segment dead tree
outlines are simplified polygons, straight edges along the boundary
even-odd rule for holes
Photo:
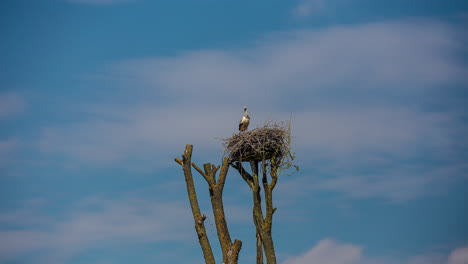
[[[183,167],[187,190],[194,219],[195,227],[199,240],[200,245],[202,249],[206,264],[215,264],[214,256],[206,231],[204,224],[206,216],[201,214],[196,193],[191,170],[191,165],[201,174],[208,184],[211,201],[219,242],[222,250],[223,260],[223,264],[237,264],[239,253],[242,245],[242,241],[237,239],[232,242],[226,221],[223,204],[222,195],[229,166],[229,161],[226,157],[221,166],[215,166],[209,163],[203,165],[204,171],[191,160],[193,145],[186,145],[185,153],[182,156],[182,160],[175,158],[175,161]],[[221,168],[218,178],[216,178],[216,172]]]
[[[256,227],[257,249],[257,264],[263,264],[263,253],[264,251],[267,264],[276,264],[276,256],[272,234],[273,213],[277,210],[273,205],[273,192],[278,180],[278,173],[282,170],[292,167],[298,168],[291,163],[294,157],[291,153],[290,144],[291,146],[290,128],[289,124],[283,126],[276,124],[271,124],[251,131],[238,134],[230,138],[224,140],[224,144],[229,157],[231,166],[237,170],[252,191],[253,201],[253,221]],[[261,187],[263,187],[263,196],[265,200],[265,213],[263,213],[262,204]],[[250,164],[250,174],[243,166],[244,161]]]
[[[273,191],[277,183],[280,171],[292,167],[299,168],[292,164],[293,156],[290,149],[290,127],[274,124],[237,134],[230,138],[224,139],[224,143],[227,155],[224,159],[222,166],[215,166],[209,163],[203,165],[203,170],[191,161],[192,145],[187,145],[185,152],[182,156],[182,160],[175,157],[175,161],[183,167],[190,202],[194,219],[196,232],[207,264],[214,264],[215,262],[210,243],[204,225],[205,216],[201,214],[198,203],[191,171],[191,165],[201,174],[208,184],[212,207],[216,225],[217,233],[223,256],[223,264],[233,264],[237,263],[242,242],[238,239],[232,242],[226,222],[223,205],[222,194],[229,166],[236,169],[252,191],[253,201],[253,221],[256,228],[256,236],[257,264],[263,264],[263,253],[265,253],[266,264],[276,264],[276,256],[272,234],[273,213],[277,210],[273,205]],[[265,201],[265,214],[263,214],[261,188]],[[243,165],[246,161],[250,166],[250,173],[245,169]],[[216,172],[221,168],[218,178],[216,178]]]

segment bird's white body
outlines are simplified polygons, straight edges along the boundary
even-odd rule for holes
[[[250,122],[250,116],[249,116],[247,111],[247,107],[244,107],[244,114],[239,123],[239,131],[244,132],[242,131],[246,131]]]

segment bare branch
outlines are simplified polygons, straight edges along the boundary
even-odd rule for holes
[[[198,202],[190,165],[191,164],[191,160],[193,145],[186,145],[185,152],[183,156],[182,165],[176,157],[175,161],[183,166],[183,169],[186,182],[187,191],[190,203],[195,224],[195,228],[198,236],[200,245],[202,249],[206,264],[215,264],[215,261],[211,247],[206,231],[204,224],[204,214],[202,217],[200,210]]]
[[[225,150],[231,161],[253,161],[251,160],[261,161],[265,159],[269,159],[276,156],[281,156],[287,153],[288,145],[286,144],[288,135],[288,128],[282,124],[278,124],[266,124],[265,126],[241,133],[236,134],[229,138],[223,139]]]
[[[200,169],[202,168],[200,168],[193,162],[192,161],[192,166],[202,175],[209,185],[210,186],[212,186],[214,183],[211,182],[211,178]]]
[[[267,258],[267,263],[270,264],[270,263],[274,264],[276,263],[276,259],[273,240],[272,238],[271,231],[273,218],[273,214],[276,209],[273,208],[272,193],[277,179],[277,175],[273,176],[272,172],[270,173],[272,177],[272,182],[269,186],[267,180],[266,165],[264,161],[262,165],[263,171],[263,179],[265,202],[265,207],[266,205],[264,223],[262,231],[262,240],[264,244],[265,254]]]
[[[258,228],[257,227],[256,238],[256,247],[257,255],[256,260],[256,264],[263,264],[263,251],[262,242]]]
[[[234,162],[236,163],[231,163],[231,166],[237,170],[240,174],[242,178],[246,181],[248,185],[252,188],[253,184],[253,178],[248,172],[247,173],[243,167],[241,162]]]
[[[178,158],[176,158],[178,157],[174,158],[175,162],[176,162],[182,166],[183,166],[183,162]]]
[[[252,175],[254,178],[258,177],[258,161],[251,161],[249,162],[252,170]]]
[[[267,172],[267,165],[266,161],[262,161],[262,181],[264,189],[265,191],[268,187]]]
[[[220,168],[222,166],[218,166],[212,165],[212,170],[214,175],[216,175],[216,173]]]
[[[232,259],[233,250],[234,250],[228,227],[226,222],[223,204],[222,195],[224,187],[225,181],[229,167],[228,159],[226,158],[223,162],[217,183],[214,186],[213,190],[210,194],[211,201],[219,240],[223,255],[223,263],[236,263],[238,262],[230,262]],[[216,178],[214,173],[218,170],[219,166],[210,166],[210,164],[205,164],[205,170],[214,181]],[[238,255],[238,250],[236,254]],[[235,258],[237,259],[237,255]]]
[[[214,172],[213,174],[212,165],[209,163],[207,163],[203,165],[205,173],[208,177],[209,178],[211,183],[214,184],[216,184],[216,180]]]
[[[229,167],[229,158],[227,157],[225,157],[222,164],[220,173],[219,174],[217,186],[218,184],[222,190],[223,189],[227,175]],[[220,168],[219,166],[214,168],[214,172],[215,172]]]
[[[186,174],[186,167],[188,167],[189,174],[193,186],[193,179],[191,179],[190,164],[200,173],[209,185],[210,196],[218,237],[222,251],[223,257],[223,263],[237,264],[238,256],[242,243],[239,239],[232,242],[226,221],[223,204],[222,194],[229,166],[229,162],[228,158],[224,159],[222,166],[215,166],[209,163],[203,164],[204,171],[193,162],[190,159],[192,150],[191,144],[190,147],[185,153],[184,158],[185,159],[178,164],[187,164],[184,166],[184,174]],[[204,229],[204,222],[206,215],[200,215],[199,211],[194,213],[194,218],[198,225],[196,225],[197,233],[199,227]],[[221,167],[221,169],[218,181],[216,181],[216,173]],[[195,200],[198,209],[198,203],[195,195]],[[189,198],[192,202],[191,196],[189,193]],[[190,155],[189,158],[185,155]],[[204,232],[204,233],[206,237],[206,232]],[[199,238],[201,239],[200,233]]]
[[[238,256],[242,246],[242,241],[236,239],[232,245],[228,253],[228,259],[226,263],[229,264],[237,264],[238,262]]]
[[[199,220],[198,219],[198,224],[201,224],[199,225],[203,224],[206,218],[207,217],[203,214]]]
[[[276,184],[278,180],[278,164],[275,162],[274,164],[272,160],[271,170],[270,174],[272,178],[272,180],[269,186],[269,187],[272,191],[276,185]]]
[[[207,264],[213,264],[215,263],[211,247],[206,232],[204,224],[206,216],[201,214],[199,207],[192,175],[191,168],[192,167],[199,172],[209,185],[210,196],[219,242],[222,250],[223,258],[223,264],[238,264],[238,256],[242,246],[242,241],[236,239],[232,242],[226,221],[224,210],[222,195],[230,165],[238,171],[251,188],[254,196],[254,221],[257,227],[258,241],[260,248],[260,253],[263,259],[263,253],[262,248],[264,248],[262,240],[264,223],[261,202],[260,188],[258,180],[258,162],[251,163],[252,167],[252,175],[245,171],[240,161],[233,165],[228,157],[224,157],[222,165],[218,166],[209,163],[203,164],[203,170],[191,161],[192,149],[192,145],[187,145],[182,160],[175,158],[175,162],[182,166],[186,180],[187,186],[187,190],[190,202],[195,223],[195,227],[204,256]],[[219,170],[219,176],[215,176]]]

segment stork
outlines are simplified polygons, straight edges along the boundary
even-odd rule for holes
[[[239,123],[239,131],[242,132],[247,130],[250,120],[250,118],[247,111],[247,107],[244,107],[244,114]]]

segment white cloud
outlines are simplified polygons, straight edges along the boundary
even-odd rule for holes
[[[42,215],[32,215],[28,213],[30,221],[23,220],[4,223],[7,221],[16,219],[20,215],[25,215],[24,210],[15,214],[0,215],[0,219],[4,224],[15,225],[20,224],[22,229],[6,229],[0,230],[0,260],[14,259],[26,254],[36,252],[42,252],[46,259],[57,261],[65,263],[67,259],[88,249],[121,244],[128,244],[185,240],[192,237],[191,226],[179,219],[190,219],[190,215],[184,204],[175,202],[159,203],[148,200],[143,200],[136,198],[127,197],[117,200],[107,200],[99,198],[90,198],[82,200],[79,204],[72,206],[67,215],[58,219],[49,218],[47,223]],[[41,228],[36,228],[34,219],[41,220]]]
[[[355,198],[378,197],[395,201],[405,201],[420,197],[430,191],[432,185],[445,186],[442,182],[453,183],[445,175],[456,175],[466,170],[466,164],[451,165],[440,168],[429,167],[425,164],[414,163],[410,166],[402,166],[398,161],[414,159],[420,156],[422,148],[436,150],[432,157],[450,158],[453,144],[450,131],[452,121],[449,116],[431,113],[422,113],[405,109],[395,110],[379,109],[351,110],[343,112],[303,112],[293,117],[293,132],[295,136],[296,151],[300,151],[298,161],[300,165],[309,166],[308,159],[317,160],[333,160],[332,166],[321,164],[320,168],[342,177],[313,178],[316,180],[299,183],[298,189],[331,191]],[[96,122],[84,122],[64,126],[47,128],[43,131],[40,146],[45,156],[58,154],[75,164],[97,165],[102,164],[122,164],[122,161],[129,161],[132,168],[149,170],[158,167],[174,166],[171,157],[180,156],[187,142],[195,145],[194,160],[204,160],[203,155],[214,150],[221,154],[221,141],[215,138],[230,137],[238,120],[235,109],[224,107],[215,111],[196,108],[160,108],[132,109],[124,111],[116,111],[115,116]],[[359,174],[359,167],[365,167],[378,165],[380,169],[364,174]],[[259,113],[253,117],[263,120],[267,119],[268,113]],[[201,125],[199,117],[209,121]],[[288,118],[286,114],[277,114],[284,119]],[[261,123],[257,119],[252,126]]]
[[[108,112],[91,111],[92,119],[42,128],[39,145],[43,153],[64,155],[69,159],[96,163],[121,161],[138,155],[140,160],[153,151],[180,151],[185,143],[214,147],[218,143],[212,138],[230,136],[235,129],[240,107],[246,104],[253,110],[253,121],[261,124],[269,114],[288,118],[281,111],[295,112],[293,129],[296,134],[298,145],[338,153],[350,153],[369,148],[392,152],[406,153],[408,149],[419,145],[438,148],[450,145],[448,131],[453,130],[452,113],[442,114],[421,111],[419,97],[431,89],[445,89],[451,83],[466,82],[467,70],[454,59],[453,54],[463,44],[456,39],[460,33],[451,25],[432,20],[406,20],[353,26],[338,26],[322,30],[308,30],[278,33],[259,41],[249,48],[240,50],[205,50],[188,52],[175,57],[134,59],[113,65],[109,71],[110,77],[125,79],[132,92],[145,94],[131,106],[125,105],[116,106],[104,101],[101,108]],[[16,94],[0,95],[0,118],[24,107],[24,101]],[[147,99],[156,102],[150,106],[140,103]],[[402,98],[411,102],[403,106],[397,101]],[[314,3],[319,6],[322,1],[305,1],[301,4]],[[100,0],[109,3],[114,0]]]
[[[215,148],[221,144],[219,137],[230,137],[235,129],[237,122],[237,116],[233,110],[229,115],[227,110],[210,111],[205,109],[175,108],[161,108],[155,107],[128,109],[123,111],[110,107],[110,112],[116,111],[110,117],[95,121],[89,121],[56,127],[43,128],[39,148],[45,154],[61,153],[73,159],[94,163],[105,163],[126,160],[132,156],[143,162],[158,161],[157,156],[164,155],[165,160],[160,159],[159,164],[173,164],[172,159],[167,158],[167,155],[178,156],[183,152],[185,144],[189,143],[197,145],[195,151]],[[226,122],[229,118],[232,122]]]
[[[328,152],[335,153],[356,153],[356,151],[373,149],[393,153],[400,153],[421,145],[442,148],[450,142],[450,132],[446,125],[452,126],[454,122],[450,114],[424,112],[413,110],[409,108],[387,107],[368,107],[362,108],[355,106],[336,110],[326,111],[316,110],[304,111],[295,115],[293,119],[293,131],[300,145],[304,145],[312,149],[318,149],[324,153]]]
[[[402,167],[400,161],[413,161],[419,158],[452,161],[443,168],[430,168],[435,172],[443,174],[445,169],[456,168],[455,172],[463,171],[466,164],[461,161],[457,148],[467,147],[462,138],[468,128],[461,122],[465,114],[452,109],[443,112],[427,111],[426,100],[435,100],[427,95],[435,91],[439,94],[450,95],[450,86],[458,84],[467,85],[467,68],[458,62],[453,55],[463,48],[458,29],[448,24],[433,20],[405,20],[352,26],[340,26],[318,31],[307,30],[274,34],[258,42],[250,48],[238,50],[206,50],[187,52],[174,57],[137,59],[114,64],[107,71],[107,80],[112,80],[113,96],[129,97],[128,88],[132,86],[132,103],[117,105],[111,99],[105,98],[100,105],[87,105],[76,111],[90,118],[43,128],[38,146],[45,157],[58,155],[76,166],[83,164],[110,164],[145,169],[174,165],[172,157],[181,155],[186,143],[194,144],[196,158],[216,150],[221,155],[221,142],[215,138],[229,137],[234,133],[244,105],[249,106],[253,128],[270,119],[287,120],[293,111],[293,132],[298,152],[298,161],[310,167],[308,160],[329,160],[334,166],[321,164],[321,168],[346,178],[330,178],[313,187],[343,193],[349,197],[380,197],[394,201],[405,201],[424,195],[427,186],[440,182],[440,177],[431,173],[426,178],[425,163],[416,168]],[[367,175],[361,175],[358,168],[381,166]]]
[[[466,70],[450,55],[463,45],[458,39],[459,33],[454,27],[435,21],[426,20],[422,21],[401,21],[353,26],[340,26],[318,31],[307,30],[275,34],[259,42],[253,48],[241,50],[204,50],[185,53],[173,58],[147,58],[123,62],[114,66],[113,77],[128,81],[133,87],[145,85],[149,88],[146,95],[158,96],[167,99],[167,104],[175,101],[179,104],[198,105],[207,102],[211,105],[248,105],[272,109],[282,108],[285,100],[296,101],[300,105],[306,104],[305,99],[309,99],[309,104],[337,103],[341,104],[379,103],[372,100],[389,100],[396,95],[404,98],[420,91],[425,91],[452,83],[466,82]],[[242,104],[235,99],[242,98]]]
[[[304,254],[298,257],[290,258],[283,262],[283,264],[308,264],[312,263],[335,264],[352,264],[356,263],[361,258],[362,252],[362,247],[357,246],[350,244],[340,244],[336,242],[331,239],[325,239],[320,241],[317,245],[310,250]]]
[[[389,161],[388,164],[381,166],[377,163],[371,162],[360,162],[358,157],[354,165],[344,164],[334,165],[333,167],[316,164],[314,165],[323,172],[324,176],[316,175],[298,175],[294,177],[284,179],[282,183],[278,187],[278,196],[280,201],[287,204],[296,202],[313,193],[327,192],[325,193],[348,199],[355,199],[376,198],[395,203],[405,202],[427,196],[439,195],[446,192],[456,183],[466,179],[468,168],[467,162],[453,166],[449,165],[445,166],[435,166],[425,163],[419,164],[403,165],[398,161]],[[364,167],[367,172],[359,173],[360,167]],[[369,166],[375,166],[378,168],[370,171]]]
[[[74,160],[96,163],[106,163],[126,160],[132,156],[142,160],[154,160],[154,156],[171,153],[178,156],[182,151],[186,143],[194,144],[199,151],[216,149],[222,154],[220,138],[230,137],[236,130],[236,125],[241,114],[241,110],[230,107],[215,107],[211,109],[200,107],[187,108],[179,107],[148,107],[122,110],[110,107],[109,112],[116,112],[96,121],[87,121],[43,129],[39,146],[42,152],[46,154],[60,153]],[[440,154],[447,154],[451,143],[450,128],[453,122],[449,115],[419,112],[407,109],[394,109],[370,108],[368,109],[351,109],[347,111],[307,111],[293,115],[293,131],[295,142],[300,150],[311,149],[325,157],[334,157],[338,154],[352,155],[370,150],[409,156],[414,148],[423,147],[438,149]],[[271,114],[254,112],[252,128],[263,123]],[[288,114],[271,113],[280,120],[288,120]]]
[[[406,259],[400,259],[398,260],[391,256],[371,257],[365,255],[364,252],[363,247],[352,244],[346,244],[338,242],[332,239],[327,238],[318,242],[318,244],[302,255],[295,257],[290,257],[283,262],[283,264],[307,264],[312,263],[335,264],[417,264],[421,263],[430,264],[463,264],[468,263],[468,248],[459,248],[452,251],[448,257],[441,254],[435,254],[431,253],[423,255],[411,256]]]
[[[468,263],[468,247],[462,247],[464,248],[459,248],[451,252],[451,253],[449,256],[447,264],[464,264]]]

